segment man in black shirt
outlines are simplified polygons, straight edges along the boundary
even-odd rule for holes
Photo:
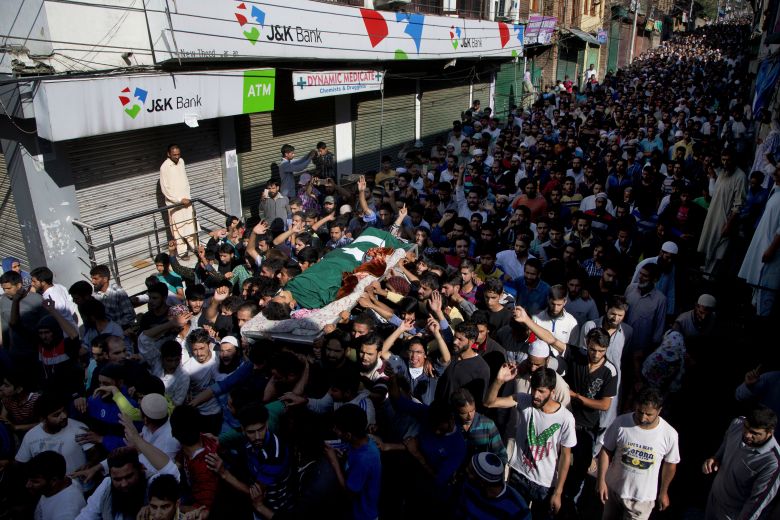
[[[452,393],[459,388],[465,388],[469,390],[476,400],[478,409],[481,405],[490,379],[490,370],[488,365],[477,353],[474,348],[476,344],[478,333],[477,327],[473,323],[463,322],[458,325],[455,330],[451,361],[447,366],[438,382],[436,392],[436,400],[444,400],[448,401]]]
[[[572,506],[593,460],[594,439],[600,430],[609,426],[599,424],[599,412],[608,410],[612,399],[617,395],[617,370],[606,358],[606,353],[610,339],[609,335],[603,328],[594,328],[587,333],[586,338],[587,352],[583,351],[577,346],[564,343],[554,337],[551,332],[535,323],[521,307],[515,307],[515,319],[525,324],[537,337],[557,350],[563,355],[568,367],[564,378],[570,387],[571,407],[576,427],[577,444],[572,450],[573,465],[569,472],[564,490],[564,497],[567,503]]]

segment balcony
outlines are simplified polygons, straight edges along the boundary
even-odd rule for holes
[[[491,20],[494,15],[490,10],[491,0],[414,0],[407,3],[398,2],[397,9],[389,9],[380,7],[380,0],[314,0],[318,2],[356,7],[370,7],[373,3],[373,8],[377,9],[399,11],[410,13],[417,13],[429,15],[449,16],[470,19]]]

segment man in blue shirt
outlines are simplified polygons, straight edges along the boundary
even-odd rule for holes
[[[334,430],[340,439],[349,446],[345,465],[342,469],[338,453],[332,446],[326,444],[325,453],[333,468],[340,486],[348,491],[352,499],[352,519],[357,520],[374,520],[378,518],[381,472],[381,462],[379,449],[372,439],[367,436],[367,415],[358,405],[347,404],[337,409],[333,416]]]

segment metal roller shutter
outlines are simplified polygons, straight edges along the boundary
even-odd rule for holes
[[[159,187],[159,168],[164,160],[168,144],[175,143],[180,146],[191,188],[192,199],[199,198],[222,210],[225,208],[223,177],[220,160],[219,130],[216,120],[201,121],[198,128],[189,128],[183,125],[173,125],[75,140],[68,143],[68,156],[73,174],[82,222],[92,226],[165,205]],[[116,247],[121,284],[130,294],[143,290],[143,279],[154,272],[152,262],[158,243],[162,251],[167,251],[167,231],[160,214],[132,220],[111,227],[114,241],[137,234],[144,235]],[[221,214],[196,204],[197,219],[202,232],[224,227],[226,218]],[[92,243],[97,245],[109,242],[108,228],[92,232]],[[97,263],[108,263],[108,249],[96,252]],[[84,273],[88,272],[90,266],[84,266]],[[155,221],[158,231],[155,237]]]
[[[469,101],[469,84],[455,85],[450,81],[445,86],[440,82],[423,82],[423,90],[421,102],[421,134],[427,151],[435,144],[437,138],[441,136],[446,138],[446,134],[451,130],[453,121],[460,119],[462,111],[466,110],[470,105]]]
[[[415,134],[415,86],[413,81],[410,85],[388,83],[385,87],[384,106],[379,92],[353,95],[353,165],[354,173],[363,173],[369,170],[379,170],[381,155],[391,155],[394,163],[398,163],[396,156],[404,144],[414,140]]]
[[[0,252],[3,258],[10,256],[18,258],[20,261],[24,270],[29,272],[33,267],[29,263],[25,244],[18,214],[16,210],[11,180],[2,151],[0,151],[0,244],[2,244],[2,251]]]
[[[472,100],[480,100],[481,106],[483,108],[491,106],[490,93],[490,81],[482,83],[473,83],[472,92]],[[482,77],[484,78],[484,74]]]
[[[299,101],[293,99],[292,89],[277,89],[274,112],[252,114],[235,118],[235,123],[241,185],[241,197],[245,216],[258,216],[260,195],[272,173],[272,164],[277,163],[281,160],[281,148],[285,143],[295,146],[298,156],[304,155],[316,147],[318,141],[324,141],[335,156],[335,103],[333,97]],[[277,70],[277,85],[291,84],[290,71]],[[313,164],[308,169],[313,170]]]
[[[578,75],[578,60],[581,49],[569,41],[569,45],[561,44],[559,46],[559,51],[556,76],[556,79],[564,79],[567,74],[575,85],[579,85],[581,79]]]
[[[522,86],[523,73],[517,62],[513,61],[502,65],[496,76],[495,103],[495,115],[502,119],[506,118],[509,113],[511,104],[519,105],[522,98],[522,94],[521,90]]]

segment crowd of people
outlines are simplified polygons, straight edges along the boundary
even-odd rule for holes
[[[282,147],[282,164],[260,197],[261,218],[246,223],[234,216],[203,245],[197,245],[181,151],[172,145],[161,171],[167,202],[184,205],[171,215],[174,239],[154,260],[145,295],[132,298],[112,281],[108,266],[94,265],[87,280],[65,289],[46,266],[26,271],[17,259],[7,258],[2,267],[0,378],[0,519],[105,519],[306,518],[314,515],[371,520],[379,518],[648,518],[653,511],[675,510],[669,493],[682,455],[677,425],[686,411],[679,404],[687,370],[718,338],[723,322],[715,315],[725,297],[716,285],[737,275],[747,282],[755,315],[766,319],[777,313],[776,295],[780,279],[780,134],[771,113],[751,114],[748,75],[748,26],[725,24],[707,26],[648,51],[629,68],[599,78],[594,70],[580,90],[571,80],[549,89],[531,104],[498,118],[476,100],[430,150],[416,142],[350,186],[338,184],[326,143],[297,161],[293,146]],[[760,519],[778,513],[780,450],[775,439],[780,372],[748,371],[735,395],[746,407],[725,432],[706,432],[724,439],[712,457],[693,462],[713,485],[707,501],[696,506],[710,519]],[[349,291],[362,292],[312,343],[246,333],[253,323],[302,319]],[[397,249],[406,251],[387,271],[374,269]],[[315,171],[293,175],[314,159]],[[356,286],[370,272],[377,280]]]

